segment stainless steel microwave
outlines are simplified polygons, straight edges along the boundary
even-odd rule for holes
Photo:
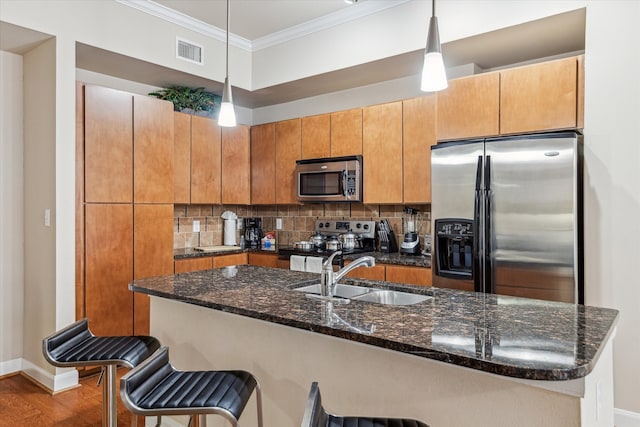
[[[298,160],[296,164],[297,197],[300,202],[362,202],[362,156],[347,156],[343,157]]]

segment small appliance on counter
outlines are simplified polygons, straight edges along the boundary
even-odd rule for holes
[[[394,232],[388,220],[384,219],[379,222],[378,227],[378,234],[380,245],[380,251],[387,253],[394,253],[398,252],[398,247],[396,237]]]
[[[250,248],[257,248],[261,245],[261,240],[264,236],[264,232],[262,228],[262,221],[260,217],[250,217],[248,218],[244,218],[244,237],[245,247]]]
[[[224,211],[221,216],[224,220],[223,233],[223,245],[228,246],[236,246],[236,232],[237,220],[238,218],[236,214],[230,211]]]
[[[419,233],[421,227],[417,216],[419,212],[415,209],[411,208],[405,208],[405,218],[406,230],[403,241],[400,246],[400,253],[408,255],[421,255],[421,251]]]

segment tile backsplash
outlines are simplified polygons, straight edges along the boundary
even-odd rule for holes
[[[276,241],[278,245],[290,245],[295,242],[308,239],[315,229],[315,221],[320,218],[327,219],[373,220],[388,219],[391,224],[398,239],[401,240],[406,228],[404,211],[405,205],[370,205],[342,203],[338,204],[324,204],[255,206],[235,205],[174,205],[174,249],[223,244],[223,220],[220,215],[226,211],[235,212],[238,218],[253,217],[261,217],[264,231],[276,231]],[[430,233],[430,205],[409,205],[420,211],[419,219],[422,224],[420,234]],[[276,218],[282,218],[282,230],[275,230]],[[199,232],[194,232],[194,221],[199,221]],[[237,231],[238,243],[241,231]]]

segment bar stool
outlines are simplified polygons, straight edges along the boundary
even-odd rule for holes
[[[359,416],[357,417],[352,416],[346,417],[334,415],[326,412],[322,405],[320,391],[317,382],[313,382],[311,387],[302,422],[301,427],[379,427],[429,427],[420,421],[411,419],[389,418],[376,418]]]
[[[125,406],[136,416],[190,415],[190,426],[195,415],[199,416],[200,426],[206,426],[206,414],[215,414],[223,416],[234,426],[238,426],[238,420],[255,388],[256,394],[258,427],[263,427],[261,393],[259,382],[247,371],[178,371],[169,363],[169,348],[163,346],[145,361],[122,377],[120,381],[121,398]],[[159,417],[157,426],[161,423]]]
[[[63,367],[100,366],[101,370],[100,378],[103,382],[103,391],[102,404],[103,408],[102,423],[103,427],[117,427],[117,398],[115,384],[118,366],[125,366],[129,368],[136,366],[160,347],[160,343],[156,338],[148,336],[120,336],[98,337],[93,335],[88,327],[88,322],[86,318],[74,323],[47,337],[43,341],[43,353],[46,360],[54,366]]]

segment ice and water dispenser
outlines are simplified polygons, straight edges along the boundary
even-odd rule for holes
[[[436,274],[443,277],[458,279],[472,279],[473,275],[473,265],[474,229],[472,220],[446,218],[448,219],[436,219],[434,225],[435,226],[434,235],[436,240],[435,249],[435,258]]]

